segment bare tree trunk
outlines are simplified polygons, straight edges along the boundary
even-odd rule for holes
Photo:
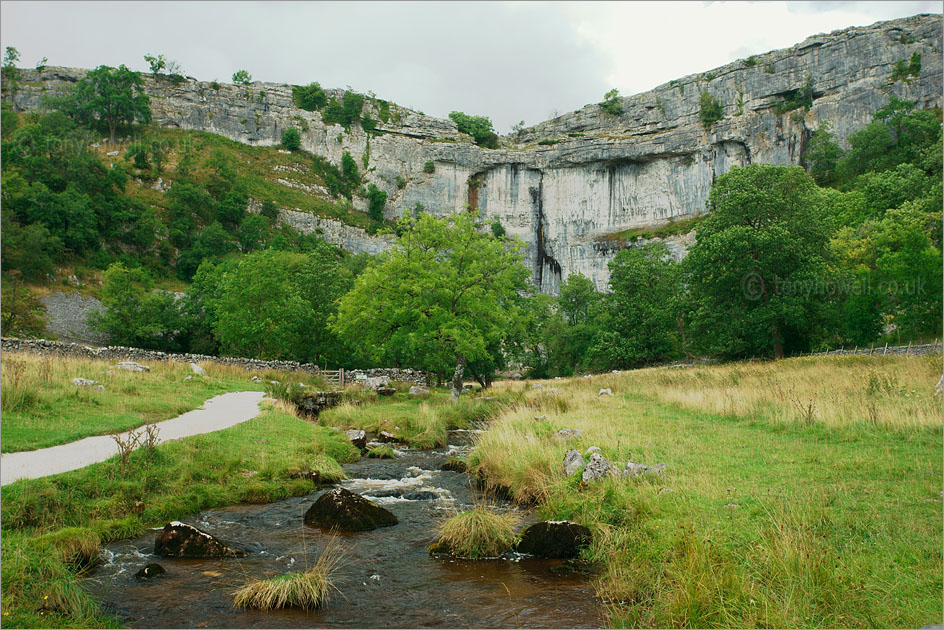
[[[457,358],[457,363],[452,382],[451,400],[457,402],[462,391],[463,379],[467,358],[465,356],[460,354]]]

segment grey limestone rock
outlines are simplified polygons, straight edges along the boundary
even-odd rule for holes
[[[563,463],[563,468],[565,476],[570,476],[574,474],[586,464],[585,460],[578,450],[574,449],[570,449],[565,452]]]
[[[510,235],[521,237],[534,284],[544,293],[557,293],[562,281],[576,271],[588,276],[600,290],[607,290],[609,263],[621,249],[660,240],[676,257],[682,257],[691,243],[692,233],[628,243],[617,235],[626,230],[659,226],[704,214],[712,182],[733,167],[756,163],[797,165],[810,134],[828,121],[843,147],[851,133],[864,127],[892,95],[914,102],[919,109],[942,106],[942,16],[925,14],[815,35],[798,44],[673,80],[649,91],[621,98],[622,114],[608,117],[596,102],[502,138],[499,150],[479,148],[449,120],[438,119],[392,104],[390,121],[378,125],[379,135],[370,138],[357,124],[341,135],[341,126],[324,124],[321,114],[295,108],[290,85],[256,82],[251,89],[263,98],[246,98],[246,87],[188,79],[176,87],[144,75],[155,124],[163,127],[207,131],[250,145],[277,146],[286,127],[302,125],[301,148],[338,165],[344,152],[362,156],[370,141],[370,168],[365,170],[365,185],[373,184],[388,194],[385,218],[392,218],[418,203],[439,217],[452,214],[469,205],[478,208],[486,222],[499,221]],[[41,110],[43,95],[58,96],[88,71],[47,65],[43,71],[22,69],[20,86],[12,100],[16,111]],[[390,244],[349,226],[333,226],[323,218],[288,217],[296,209],[282,208],[282,220],[322,234],[354,252],[388,248]],[[712,93],[722,104],[723,118],[706,129],[699,120],[701,92]],[[805,86],[811,81],[812,107],[779,114],[776,109],[790,93]],[[895,63],[917,53],[922,57],[921,74],[910,81],[891,81]],[[365,99],[365,113],[378,120],[377,101]],[[298,188],[292,172],[281,172],[282,185]],[[353,208],[365,211],[368,201],[355,196]],[[329,88],[328,97],[339,98],[343,91]],[[423,170],[427,160],[435,165],[432,174]],[[395,182],[399,175],[407,182],[401,190]]]
[[[585,482],[600,480],[612,474],[612,465],[603,457],[598,453],[592,453],[582,475],[582,481]]]

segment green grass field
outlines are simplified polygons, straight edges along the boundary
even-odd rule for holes
[[[493,484],[507,486],[519,500],[538,500],[540,513],[548,519],[571,519],[591,527],[596,537],[585,558],[602,567],[596,590],[610,608],[613,625],[639,627],[917,627],[941,622],[942,574],[942,465],[941,396],[933,393],[942,358],[827,357],[677,370],[662,368],[555,383],[572,403],[567,411],[536,421],[530,409],[509,409],[480,437],[469,459],[472,472],[482,471]],[[565,479],[561,464],[566,448],[586,449],[594,444],[610,462],[667,463],[665,477],[613,478],[581,485],[579,475]],[[552,436],[560,428],[581,428],[584,434],[565,443]],[[781,398],[776,387],[762,387],[760,383],[782,379],[794,392]],[[907,387],[876,388],[875,382],[897,382],[907,376]],[[812,419],[793,399],[815,402]],[[610,387],[616,396],[598,396],[600,387]]]
[[[273,403],[268,411],[240,426],[135,452],[124,468],[118,458],[61,476],[14,483],[2,489],[3,556],[2,623],[9,627],[73,627],[114,625],[77,586],[74,559],[103,542],[136,535],[147,528],[209,508],[243,502],[264,502],[312,491],[314,485],[292,475],[315,470],[326,481],[343,476],[340,464],[360,455],[332,426],[387,430],[414,446],[441,446],[447,429],[489,422],[467,459],[471,474],[481,473],[493,487],[501,486],[544,518],[574,520],[591,528],[595,540],[582,556],[598,568],[594,584],[616,627],[918,627],[942,622],[942,445],[941,395],[934,392],[942,364],[938,357],[816,357],[679,369],[659,368],[542,383],[499,383],[483,402],[466,395],[456,407],[439,391],[421,400],[401,392],[388,399],[349,392],[350,403],[321,414],[321,426],[299,419],[284,402]],[[564,451],[598,446],[609,462],[666,463],[665,476],[613,477],[585,484],[561,471]],[[163,386],[166,394],[179,389],[179,375],[169,371]],[[564,441],[555,435],[560,428],[580,428],[581,436]],[[599,396],[599,388],[611,388],[615,396]]]
[[[201,406],[207,399],[222,393],[234,391],[262,391],[264,384],[250,381],[252,374],[240,368],[211,364],[204,365],[207,375],[184,380],[192,374],[189,364],[172,362],[146,362],[151,368],[151,372],[130,372],[108,369],[118,361],[41,356],[24,353],[5,353],[3,359],[2,382],[2,431],[0,437],[3,452],[25,451],[71,442],[85,437],[108,434],[171,418]],[[271,373],[263,380],[288,379],[317,387],[324,385],[320,380],[302,373]],[[74,377],[93,379],[105,386],[104,392],[71,385]]]

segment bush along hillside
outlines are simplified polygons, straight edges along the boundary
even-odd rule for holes
[[[3,242],[2,249],[4,335],[36,336],[43,333],[42,309],[35,296],[57,281],[73,276],[89,279],[90,291],[112,305],[126,299],[132,286],[142,299],[133,322],[112,311],[101,324],[114,340],[161,349],[223,351],[221,343],[201,343],[191,324],[179,320],[180,306],[170,295],[152,291],[153,287],[184,289],[201,266],[269,249],[305,257],[321,252],[330,281],[318,284],[326,288],[353,278],[364,259],[346,254],[314,235],[304,235],[278,221],[280,208],[290,208],[337,220],[356,227],[377,229],[383,222],[353,208],[351,197],[364,194],[356,162],[348,154],[339,166],[297,150],[245,146],[208,133],[155,128],[142,124],[149,119],[147,96],[135,91],[137,74],[103,67],[93,72],[101,77],[123,76],[125,93],[133,98],[134,110],[116,118],[104,118],[105,105],[86,95],[96,86],[80,81],[73,93],[49,103],[58,110],[43,114],[17,114],[4,102],[2,113]],[[121,143],[102,142],[102,134],[118,133]]]

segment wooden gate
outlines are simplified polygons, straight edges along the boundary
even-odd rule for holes
[[[322,370],[321,374],[328,383],[339,389],[343,388],[345,383],[345,372],[343,368],[336,370]]]

